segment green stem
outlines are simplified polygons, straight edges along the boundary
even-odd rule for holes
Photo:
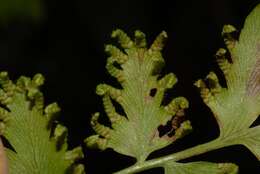
[[[138,163],[128,168],[122,170],[115,173],[113,174],[130,174],[139,172],[153,168],[159,167],[163,167],[164,164],[169,161],[177,161],[201,154],[217,149],[232,145],[233,144],[232,141],[228,141],[218,138],[214,140],[204,144],[198,145],[194,147],[188,149],[172,154],[158,158],[151,160],[146,161],[142,163]]]

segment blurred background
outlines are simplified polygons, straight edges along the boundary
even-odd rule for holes
[[[202,0],[198,1],[188,0],[151,1],[131,0],[96,0],[92,1],[82,0],[0,0],[0,70],[7,70],[13,79],[21,75],[33,76],[36,72],[42,73],[47,78],[43,89],[47,103],[57,101],[63,109],[59,120],[69,128],[69,144],[71,148],[80,145],[87,136],[93,134],[89,124],[90,115],[97,111],[103,111],[101,99],[95,93],[96,85],[103,82],[114,84],[115,80],[109,76],[105,69],[106,57],[104,50],[104,43],[115,43],[110,37],[112,29],[121,28],[132,37],[134,30],[139,29],[146,33],[149,44],[163,30],[167,31],[169,38],[163,53],[166,63],[163,73],[174,72],[180,80],[173,89],[168,91],[166,98],[171,98],[177,96],[185,96],[190,102],[190,107],[185,114],[191,120],[194,128],[193,133],[164,149],[153,153],[149,158],[153,158],[184,149],[216,138],[219,132],[213,115],[202,101],[197,90],[193,85],[196,80],[205,77],[212,69],[220,76],[223,86],[225,82],[214,58],[214,53],[221,47],[225,47],[221,37],[222,25],[231,24],[241,29],[245,18],[256,4],[260,3],[260,0]],[[239,165],[241,174],[255,174],[260,173],[260,165],[256,158],[245,148],[241,146],[233,146],[228,148],[217,150],[184,161],[199,160],[206,160],[214,162],[233,162]],[[88,174],[111,173],[135,163],[134,159],[117,154],[109,149],[102,152],[98,150],[90,150],[85,148],[86,158],[84,162]],[[164,173],[160,168],[152,171],[147,171],[142,173],[158,174]]]

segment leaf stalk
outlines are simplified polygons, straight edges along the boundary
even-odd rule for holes
[[[166,162],[173,161],[177,161],[185,159],[202,154],[211,151],[218,149],[236,144],[236,143],[229,138],[221,139],[222,138],[218,138],[209,142],[192,147],[179,152],[168,155],[154,159],[146,161],[142,163],[138,163],[125,169],[119,171],[114,173],[115,174],[131,174],[136,173],[153,168],[162,167],[163,167]]]

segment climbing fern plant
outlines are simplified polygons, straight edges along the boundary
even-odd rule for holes
[[[188,101],[182,97],[175,98],[167,105],[162,104],[163,97],[166,90],[173,87],[177,80],[174,74],[170,73],[164,77],[160,77],[159,71],[164,63],[161,53],[163,42],[167,36],[164,31],[157,37],[152,45],[148,49],[145,39],[145,35],[137,30],[133,41],[122,30],[116,30],[112,33],[112,37],[118,39],[123,51],[111,45],[106,46],[106,50],[110,55],[107,61],[107,71],[120,82],[122,88],[118,89],[106,84],[102,84],[98,85],[96,92],[103,97],[104,108],[111,122],[111,127],[106,127],[98,122],[99,113],[92,115],[91,125],[97,134],[89,137],[85,141],[89,147],[97,147],[101,149],[111,148],[122,154],[134,157],[138,161],[133,166],[115,173],[120,174],[135,173],[148,169],[158,167],[163,167],[166,174],[196,174],[200,173],[215,174],[232,174],[238,172],[238,168],[235,164],[229,163],[194,162],[182,163],[177,161],[213,150],[228,146],[240,144],[245,146],[255,154],[257,158],[260,158],[260,126],[250,127],[257,118],[260,113],[260,7],[259,4],[247,18],[238,40],[234,40],[232,33],[237,31],[233,26],[229,25],[224,26],[222,34],[230,55],[229,59],[227,56],[227,49],[221,48],[216,55],[218,64],[223,72],[227,83],[227,87],[223,87],[219,84],[217,76],[214,72],[210,72],[204,80],[198,80],[195,84],[200,90],[201,96],[206,105],[211,109],[218,123],[220,131],[219,137],[212,141],[163,157],[146,161],[147,156],[152,152],[162,148],[174,142],[191,131],[191,123],[187,120],[178,124],[179,117],[183,117],[183,110],[188,107]],[[167,124],[167,120],[172,122],[172,129],[161,136],[158,130],[158,126]],[[120,104],[125,111],[125,115],[118,114],[111,100],[114,100]]]
[[[184,163],[178,161],[213,150],[237,144],[244,145],[260,160],[260,126],[251,126],[260,113],[260,6],[259,4],[247,18],[238,40],[234,39],[232,35],[236,30],[232,25],[225,25],[222,33],[227,49],[222,48],[216,53],[217,61],[225,77],[227,86],[223,87],[219,84],[217,75],[211,71],[205,79],[194,82],[200,91],[201,96],[206,105],[211,109],[217,121],[220,131],[219,137],[212,141],[175,153],[155,159],[146,160],[150,153],[165,147],[180,139],[192,130],[190,121],[184,119],[184,110],[188,108],[188,101],[183,97],[174,98],[167,104],[162,104],[165,92],[174,86],[177,80],[173,72],[161,77],[160,70],[165,63],[161,53],[167,34],[163,31],[148,48],[146,43],[145,34],[137,30],[133,40],[121,30],[115,30],[112,34],[112,38],[117,38],[122,49],[116,47],[112,45],[106,45],[106,51],[110,56],[107,61],[106,69],[121,84],[121,88],[116,88],[107,84],[101,84],[97,86],[96,93],[102,97],[105,111],[111,123],[110,127],[99,123],[99,113],[93,113],[91,120],[91,125],[96,134],[84,139],[88,147],[102,149],[110,148],[119,153],[136,158],[136,164],[120,171],[115,174],[124,174],[137,173],[148,169],[160,167],[164,169],[164,174],[234,174],[238,173],[238,166],[231,163],[217,163],[202,161]],[[56,103],[44,107],[44,98],[39,88],[44,82],[43,76],[39,74],[35,75],[32,79],[22,76],[15,82],[11,81],[6,72],[1,72],[0,77],[0,83],[2,87],[0,91],[0,134],[9,141],[10,145],[6,150],[9,163],[9,174],[49,174],[53,173],[58,174],[85,174],[83,165],[78,160],[84,157],[80,147],[71,150],[67,149],[66,137],[67,131],[65,127],[57,123],[56,116],[60,109]],[[159,127],[167,124],[171,122],[171,128],[161,133]],[[118,108],[114,106],[115,102],[122,106],[123,111],[119,113]]]

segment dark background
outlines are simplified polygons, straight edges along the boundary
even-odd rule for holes
[[[182,140],[166,148],[152,154],[149,158],[160,156],[187,148],[216,138],[219,132],[213,115],[202,101],[197,90],[193,85],[194,81],[205,76],[211,70],[217,71],[218,75],[222,75],[215,62],[214,55],[217,49],[224,46],[221,32],[223,24],[232,24],[241,29],[244,19],[259,1],[255,0],[206,0],[194,1],[190,0],[154,1],[128,0],[96,0],[92,1],[82,0],[45,0],[43,17],[39,20],[23,19],[13,19],[0,26],[0,70],[8,70],[11,77],[16,78],[21,75],[33,76],[37,72],[43,73],[47,80],[43,88],[47,104],[56,100],[62,108],[60,121],[69,128],[69,144],[71,148],[80,145],[87,136],[93,134],[89,124],[90,115],[94,112],[103,110],[101,99],[95,93],[96,85],[103,82],[113,84],[113,80],[104,69],[107,55],[103,52],[105,43],[111,43],[110,34],[113,29],[120,28],[124,30],[130,35],[138,28],[147,34],[149,43],[163,30],[167,31],[169,38],[163,53],[166,63],[164,72],[174,72],[179,80],[177,85],[166,94],[168,98],[181,95],[186,97],[190,102],[190,107],[185,114],[191,120],[194,128],[193,133],[187,136]],[[239,165],[241,174],[256,174],[260,172],[260,165],[256,158],[245,148],[241,146],[234,146],[218,150],[186,160],[206,160],[216,162],[233,162]],[[98,150],[90,150],[85,148],[86,155],[85,166],[88,174],[111,173],[135,163],[133,159],[118,154],[109,149],[102,152]],[[163,173],[163,170],[148,171],[142,173]]]

